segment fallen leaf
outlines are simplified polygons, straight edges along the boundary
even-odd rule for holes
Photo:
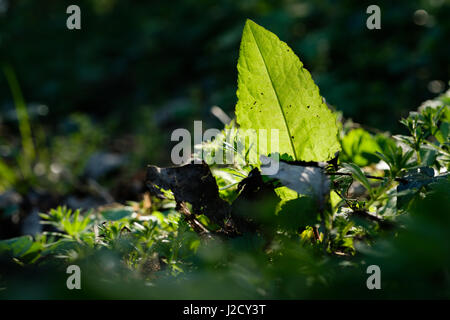
[[[220,198],[216,181],[212,174],[208,165],[204,161],[200,164],[191,163],[182,166],[163,168],[155,166],[149,165],[147,171],[147,178],[146,182],[151,191],[159,195],[163,194],[157,187],[167,190],[171,190],[177,203],[186,202],[190,203],[194,214],[197,215],[203,214],[222,227],[224,219],[228,217],[230,212],[230,205],[224,200]]]
[[[285,186],[297,192],[298,194],[310,196],[318,200],[322,207],[330,190],[330,182],[328,177],[323,173],[323,168],[318,167],[294,165],[281,161],[279,164],[279,169],[277,173],[272,175],[268,175],[269,177],[277,179]],[[261,161],[267,161],[266,156],[261,156]]]

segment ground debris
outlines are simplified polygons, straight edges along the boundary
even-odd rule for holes
[[[192,163],[176,167],[161,168],[151,165],[148,166],[146,183],[152,193],[161,197],[162,193],[160,189],[171,190],[177,203],[187,202],[192,205],[192,210],[195,215],[203,214],[220,226],[224,226],[224,220],[230,216],[230,205],[224,200],[220,198],[216,181],[210,170],[209,166],[204,162],[200,164]]]

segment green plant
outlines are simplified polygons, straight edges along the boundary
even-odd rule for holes
[[[19,155],[17,161],[24,179],[28,179],[32,177],[32,169],[36,155],[36,153],[33,141],[31,127],[26,106],[20,87],[13,69],[10,65],[3,65],[3,71],[9,85],[13,98],[20,132],[22,145],[22,151]],[[12,177],[12,172],[8,172],[4,167],[0,172],[11,185],[16,181]],[[0,162],[0,168],[7,166]]]
[[[83,213],[60,207],[40,216],[58,230],[37,236],[0,241],[0,250],[23,269],[27,262],[37,265],[58,261],[55,268],[72,263],[80,264],[89,274],[87,285],[96,289],[96,297],[194,298],[369,298],[384,297],[393,298],[428,297],[449,298],[449,242],[450,215],[448,211],[449,191],[449,92],[435,100],[434,107],[421,109],[402,121],[410,131],[410,136],[390,136],[359,129],[346,131],[346,124],[340,128],[335,113],[327,108],[309,74],[289,47],[268,31],[251,21],[246,21],[238,64],[239,82],[236,124],[229,125],[215,140],[203,143],[206,159],[211,160],[217,152],[238,151],[240,161],[227,166],[210,163],[190,164],[174,168],[149,167],[147,184],[154,195],[148,208],[142,201]],[[280,129],[280,169],[277,174],[262,175],[260,163],[247,164],[250,153],[268,157],[270,148],[260,150],[254,136],[243,136],[241,129]],[[377,293],[365,289],[366,267],[371,264],[380,265],[383,271],[383,292]],[[17,275],[12,273],[5,286],[14,286]],[[88,292],[79,295],[90,298]]]

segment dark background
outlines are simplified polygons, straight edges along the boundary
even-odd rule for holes
[[[76,2],[82,10],[82,31],[69,31],[66,27],[66,9],[71,1],[16,1],[2,0],[0,51],[0,61],[10,63],[16,71],[26,100],[47,105],[50,111],[45,121],[53,124],[75,111],[89,114],[101,121],[118,116],[124,131],[137,125],[132,120],[133,109],[145,104],[156,111],[163,109],[167,102],[179,98],[184,99],[179,107],[194,118],[207,118],[210,105],[217,104],[231,114],[235,106],[236,66],[240,38],[245,19],[250,18],[272,31],[291,46],[310,71],[328,101],[356,121],[382,129],[397,130],[399,117],[445,88],[439,86],[430,92],[430,82],[438,79],[447,87],[450,68],[447,62],[450,55],[450,3],[445,0],[413,1],[378,1],[382,15],[382,30],[368,30],[365,25],[368,16],[365,11],[370,2],[358,1],[250,1],[210,1],[206,0],[152,1],[88,0]],[[11,108],[11,99],[8,87],[2,78],[0,85],[0,102],[2,113]],[[428,15],[415,11],[425,9]]]

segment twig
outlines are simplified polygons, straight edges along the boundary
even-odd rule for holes
[[[383,229],[390,229],[396,225],[393,222],[384,220],[384,219],[378,216],[369,213],[369,212],[362,210],[357,210],[353,209],[351,203],[349,203],[347,199],[340,194],[337,190],[334,190],[337,195],[343,200],[344,200],[350,209],[352,210],[351,215],[363,217],[371,221],[377,222]]]
[[[185,202],[178,202],[176,208],[180,213],[184,215],[185,219],[194,231],[202,237],[209,238],[212,236],[210,231],[199,221],[195,218],[195,217],[189,210]]]
[[[352,211],[352,215],[357,216],[359,216],[371,221],[377,222],[382,229],[387,229],[387,230],[391,229],[396,226],[396,224],[390,221],[388,221],[382,218],[375,215],[369,213],[369,212],[362,210],[355,210],[357,211]]]
[[[314,242],[316,242],[320,240],[320,236],[318,228],[315,226],[313,226],[313,232],[314,238]]]
[[[339,191],[335,190],[334,191],[341,199],[345,201],[349,208],[352,208],[352,204],[349,202],[347,198],[341,195]]]
[[[352,174],[351,173],[339,172],[327,172],[324,174],[328,175],[345,176],[352,176]],[[377,176],[369,175],[365,175],[366,177],[370,179],[383,180],[387,179],[388,178]],[[406,183],[407,183],[407,180],[402,178],[394,178],[394,180],[399,182]]]

